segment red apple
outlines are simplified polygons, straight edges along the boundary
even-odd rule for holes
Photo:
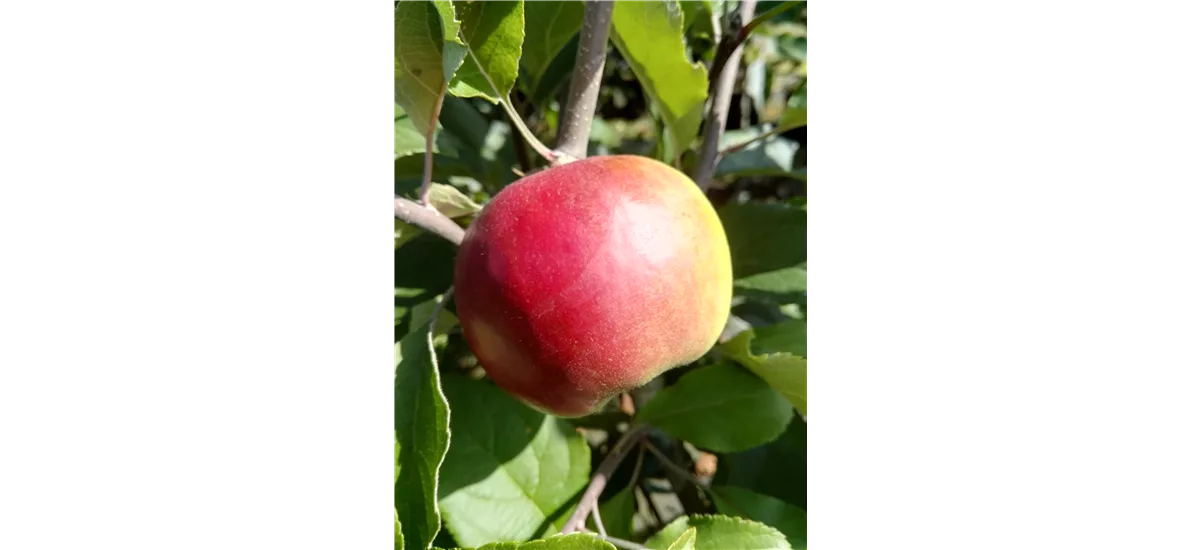
[[[584,159],[529,175],[506,187],[486,205],[468,229],[456,257],[454,298],[465,339],[494,383],[533,406],[559,416],[584,416],[621,392],[638,387],[664,371],[698,359],[714,344],[728,317],[732,288],[730,251],[721,223],[706,197],[688,177],[661,162],[638,156],[605,156]]]

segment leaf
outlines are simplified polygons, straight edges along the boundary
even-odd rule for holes
[[[735,280],[762,273],[798,266],[806,261],[806,212],[801,207],[791,204],[753,202],[741,204],[730,203],[717,210],[729,242]]]
[[[782,434],[794,416],[788,402],[764,381],[743,369],[728,363],[720,363],[696,369],[684,375],[675,384],[660,391],[638,412],[637,421],[653,424],[668,434],[688,441],[697,446],[720,452],[733,452],[747,449],[769,442]]]
[[[786,128],[806,126],[806,84],[788,99],[787,107],[779,122],[779,127]]]
[[[398,518],[398,513],[394,509],[395,519],[395,550],[404,550],[404,540],[402,532],[401,525]]]
[[[713,487],[717,509],[721,514],[741,516],[772,526],[784,534],[791,546],[798,550],[806,549],[806,514],[805,510],[778,499],[738,487],[731,486]]]
[[[480,211],[481,207],[453,186],[434,182],[430,188],[429,199],[430,204],[445,216],[452,218],[466,217]]]
[[[807,423],[798,419],[790,423],[784,434],[769,444],[742,452],[723,455],[713,484],[719,485],[735,485],[805,508],[807,491]]]
[[[590,471],[590,451],[585,441],[567,422],[529,408],[488,382],[467,380],[456,376],[446,376],[446,391],[454,413],[451,426],[454,436],[442,472],[439,502],[446,526],[459,544],[478,545],[493,541],[521,541],[543,534],[554,517],[577,496],[587,482]]]
[[[584,11],[584,3],[577,1],[557,1],[553,2],[527,2],[525,6],[525,39],[520,64],[530,76],[529,91],[536,90],[540,82],[550,65],[580,28]]]
[[[454,6],[457,17],[461,23],[462,37],[470,51],[450,83],[449,92],[460,97],[482,97],[493,103],[507,97],[516,80],[524,35],[524,1],[491,1],[458,2]],[[493,89],[487,78],[491,79],[500,93]]]
[[[695,550],[696,536],[697,531],[695,527],[688,527],[668,548],[667,550]]]
[[[698,133],[707,96],[707,72],[702,63],[692,63],[686,50],[683,32],[683,15],[676,0],[656,0],[647,2],[616,2],[613,14],[612,38],[666,124],[669,149],[672,155],[677,155],[688,149]]]
[[[806,332],[807,322],[801,318],[763,327],[754,328],[755,337],[751,342],[751,349],[756,354],[776,352],[785,352],[806,358]]]
[[[797,303],[803,298],[806,290],[806,271],[805,267],[795,266],[762,273],[735,280],[734,287],[738,294],[778,303]]]
[[[403,539],[416,548],[428,548],[439,530],[440,518],[436,503],[438,484],[438,471],[447,452],[450,436],[448,424],[449,411],[441,387],[430,331],[426,328],[408,334],[399,342],[395,384],[395,435],[399,448],[397,480],[395,486],[395,509],[402,531]]]
[[[750,343],[754,336],[754,330],[745,330],[718,347],[722,352],[751,370],[787,399],[801,415],[806,415],[806,358],[793,355],[789,353],[776,353],[765,355],[753,355],[750,350]]]
[[[395,35],[395,89],[396,101],[412,119],[415,126],[422,134],[432,128],[438,111],[438,104],[452,76],[462,62],[467,50],[458,38],[459,27],[449,0],[397,2],[394,15]]]
[[[425,151],[426,143],[425,135],[420,131],[418,131],[411,118],[405,114],[401,114],[395,118],[395,157],[398,157],[415,153],[422,153]],[[437,150],[435,143],[435,153]]]
[[[748,519],[717,515],[693,515],[681,517],[673,521],[648,540],[644,545],[652,549],[667,549],[690,528],[696,529],[696,550],[790,550],[790,546],[782,533],[771,527]]]
[[[609,543],[598,539],[594,535],[582,533],[574,533],[562,535],[555,535],[548,538],[521,543],[510,542],[489,543],[474,550],[616,550],[616,547]]]

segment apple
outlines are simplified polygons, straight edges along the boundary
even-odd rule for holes
[[[589,414],[617,394],[641,386],[664,371],[698,359],[715,343],[726,321],[731,303],[732,275],[729,245],[717,214],[695,183],[674,168],[649,158],[621,155],[586,158],[526,176],[503,189],[483,208],[467,230],[455,262],[454,297],[464,337],[490,378],[501,388],[538,409],[558,416],[573,417]]]

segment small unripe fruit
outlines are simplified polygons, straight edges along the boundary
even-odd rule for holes
[[[617,394],[640,386],[664,371],[699,358],[714,344],[727,319],[733,287],[729,246],[717,214],[696,184],[677,170],[647,157],[606,156],[583,159],[527,176],[505,188],[488,203],[466,231],[455,265],[455,303],[465,338],[491,379],[500,387],[537,408],[561,416],[586,415]]]

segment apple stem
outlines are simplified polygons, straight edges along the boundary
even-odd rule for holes
[[[548,162],[553,162],[558,156],[537,138],[524,122],[523,118],[516,111],[506,94],[502,93],[477,58],[471,48],[467,46],[467,52],[471,59],[479,68],[480,73],[499,98],[498,102],[509,118],[513,126],[528,144],[532,148]]]
[[[434,136],[436,131],[439,116],[447,89],[447,84],[443,82],[436,101],[434,105],[429,128],[425,131],[426,145],[424,160],[424,168],[422,182],[419,192],[419,200],[422,205],[428,205],[428,195],[430,191],[432,183],[433,157]]]
[[[598,504],[599,497],[611,476],[631,449],[643,438],[649,427],[645,425],[631,427],[613,446],[591,479],[572,514],[562,528],[561,533],[571,533],[582,529],[592,508]]]
[[[465,235],[465,230],[452,220],[431,206],[423,205],[408,199],[395,195],[395,217],[400,220],[448,240],[457,246],[461,243]]]
[[[718,47],[718,51],[714,58],[710,74],[710,103],[704,126],[703,138],[692,178],[702,190],[707,190],[711,183],[718,155],[717,148],[726,125],[734,87],[742,55],[742,43],[745,37],[742,33],[743,28],[736,33],[727,33]],[[740,26],[739,22],[752,18],[757,0],[745,0],[739,4],[739,12],[735,15],[734,23]]]
[[[615,4],[611,1],[586,0],[575,65],[572,75],[565,105],[560,113],[556,151],[569,156],[571,160],[586,158],[588,138],[597,103],[607,52],[608,38]]]

